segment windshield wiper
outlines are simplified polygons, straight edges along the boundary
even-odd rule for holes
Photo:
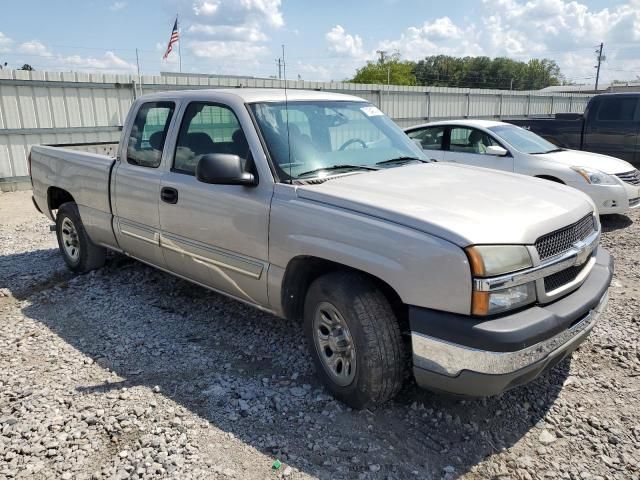
[[[304,172],[298,175],[297,178],[315,174],[323,171],[346,170],[360,170],[375,171],[380,169],[372,166],[355,165],[345,164],[339,164],[337,165],[328,166]]]
[[[400,156],[402,157],[393,158],[388,160],[377,162],[376,165],[388,165],[398,163],[405,164],[403,163],[408,163],[412,161],[417,161],[423,163],[430,163],[426,160],[415,157],[405,156]]]

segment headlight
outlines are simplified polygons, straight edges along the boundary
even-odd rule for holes
[[[612,176],[605,173],[599,170],[586,167],[577,167],[575,166],[571,168],[583,177],[586,182],[591,184],[598,185],[613,185],[617,184],[616,180]]]
[[[528,250],[525,246],[511,245],[487,245],[469,247],[465,250],[467,254],[474,279],[480,279],[514,272],[528,268],[533,265]],[[526,305],[536,300],[535,281],[525,284],[501,289],[488,291],[474,290],[472,300],[472,314],[480,316],[493,315]]]
[[[474,291],[472,302],[472,314],[479,316],[491,315],[503,312],[529,304],[536,301],[535,282],[528,283],[503,289],[491,291]]]
[[[532,260],[526,247],[514,245],[488,245],[468,247],[466,250],[470,262],[472,273],[475,277],[485,277],[498,275],[524,269],[532,266]]]

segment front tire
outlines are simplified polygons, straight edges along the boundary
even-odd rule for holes
[[[106,259],[106,249],[96,245],[91,241],[86,232],[80,217],[77,205],[72,202],[68,202],[61,205],[58,210],[56,218],[56,233],[59,247],[65,262],[71,271],[78,273],[85,273],[103,266]]]
[[[401,388],[403,380],[404,350],[398,322],[389,302],[377,286],[367,276],[354,272],[336,272],[322,276],[313,282],[307,293],[304,310],[304,329],[318,376],[325,386],[335,397],[354,408],[360,409],[381,404],[393,398]]]

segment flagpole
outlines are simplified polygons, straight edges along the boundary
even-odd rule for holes
[[[181,62],[182,58],[181,51],[182,36],[180,30],[179,16],[177,12],[176,17],[176,22],[178,26],[178,38],[179,58],[179,72],[182,73],[182,69]]]

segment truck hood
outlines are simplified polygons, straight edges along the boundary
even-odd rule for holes
[[[585,194],[564,185],[515,174],[457,164],[433,163],[410,165],[382,170],[342,176],[314,185],[297,186],[297,197],[350,210],[415,229],[444,239],[463,247],[474,244],[533,244],[538,237],[575,222],[594,210],[592,202]]]
[[[534,156],[543,159],[566,165],[570,167],[574,166],[587,167],[599,170],[608,174],[616,174],[628,172],[635,170],[635,167],[626,161],[610,156],[589,152],[574,150],[564,150],[562,151],[536,155]]]

